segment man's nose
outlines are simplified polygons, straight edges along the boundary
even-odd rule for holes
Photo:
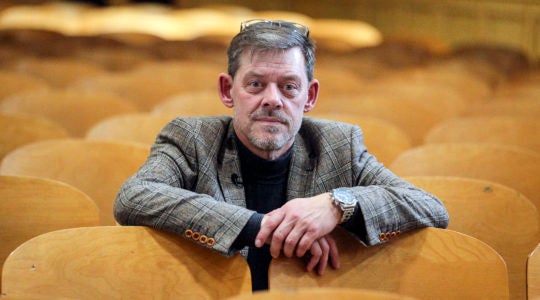
[[[264,107],[279,108],[282,106],[281,95],[279,88],[276,84],[270,84],[266,86],[263,96],[263,102],[262,104]]]

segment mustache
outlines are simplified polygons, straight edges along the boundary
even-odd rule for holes
[[[250,115],[251,120],[256,120],[260,118],[267,117],[275,118],[276,119],[280,122],[286,124],[290,124],[291,120],[290,119],[284,112],[277,110],[258,110],[256,111]]]

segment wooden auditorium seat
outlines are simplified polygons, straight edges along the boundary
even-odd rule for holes
[[[383,41],[382,33],[372,25],[362,21],[345,19],[331,18],[315,18],[310,25],[310,36],[317,42],[317,46],[323,49],[330,49],[337,52],[350,51],[361,48],[379,45]]]
[[[367,247],[347,232],[336,230],[333,234],[340,252],[340,268],[336,270],[328,269],[323,276],[305,271],[305,260],[298,258],[280,258],[272,260],[269,275],[269,290],[293,290],[298,288],[315,287],[353,288],[376,290],[395,293],[420,299],[508,299],[508,280],[505,262],[495,250],[480,240],[451,230],[431,228],[425,228],[406,233],[384,244]]]
[[[10,96],[17,93],[36,90],[40,91],[44,91],[50,89],[49,84],[43,80],[29,75],[21,74],[12,71],[0,70],[0,82],[2,83],[0,86],[0,103],[5,99]]]
[[[409,149],[397,157],[390,166],[391,170],[399,176],[450,176],[465,177],[489,180],[511,187],[524,195],[535,204],[538,210],[540,206],[540,154],[531,150],[519,147],[473,143],[453,144],[447,143],[443,144],[428,144]]]
[[[102,226],[60,230],[40,235],[26,242],[16,249],[4,263],[3,292],[7,297],[34,299],[222,299],[251,291],[251,278],[246,260],[239,255],[227,257],[181,237],[145,227],[129,226]]]
[[[100,210],[100,220],[103,225],[116,225],[113,215],[113,204],[117,193],[124,181],[136,172],[146,159],[149,153],[148,147],[132,143],[105,141],[93,141],[78,139],[63,139],[38,142],[23,146],[6,155],[0,166],[0,174],[7,175],[33,176],[58,180],[70,184],[88,194],[96,203]]]
[[[45,119],[33,117],[25,115],[0,113],[0,128],[3,128],[0,132],[0,161],[9,152],[21,146],[29,143],[43,140],[64,138],[68,137],[68,132],[60,125]]]
[[[293,290],[271,290],[259,291],[252,293],[246,293],[226,299],[229,300],[273,300],[277,299],[286,300],[339,300],[352,299],[375,300],[413,300],[414,298],[393,293],[372,290],[353,288],[301,288]]]
[[[84,61],[75,57],[66,57],[62,58],[41,58],[37,59],[33,58],[24,59],[12,64],[10,68],[12,70],[19,73],[29,75],[43,80],[49,84],[50,86],[59,88],[68,87],[70,84],[83,77],[90,76],[97,76],[106,72],[102,67],[95,63]]]
[[[313,113],[307,115],[314,117],[333,120],[358,125],[362,130],[364,137],[364,141],[370,153],[376,156],[379,161],[388,165],[400,154],[406,150],[412,148],[412,142],[410,137],[400,128],[396,125],[386,120],[373,117],[360,116],[346,113],[330,115]]]
[[[423,139],[425,135],[434,124],[456,115],[452,111],[444,109],[454,105],[455,101],[448,99],[440,99],[438,107],[435,103],[427,103],[425,99],[409,97],[400,98],[377,93],[375,94],[365,94],[354,97],[339,97],[328,99],[319,99],[311,114],[332,114],[338,116],[343,113],[352,114],[363,116],[374,117],[386,120],[401,128],[411,139],[413,145],[419,145],[423,143]]]
[[[228,115],[233,115],[233,110],[225,106],[221,101],[217,92],[211,91],[206,91],[200,92],[196,91],[194,92],[182,92],[167,98],[155,106],[150,112],[171,118],[182,116],[205,116]]]
[[[500,254],[505,260],[509,274],[510,299],[526,299],[526,271],[527,257],[540,241],[540,219],[537,209],[531,201],[515,190],[506,186],[489,181],[468,178],[429,176],[404,177],[404,179],[440,198],[447,209],[450,216],[449,229],[464,233],[479,239],[488,244]]]
[[[88,130],[85,138],[89,140],[100,140],[123,141],[140,143],[148,147],[149,147],[153,144],[158,134],[165,125],[173,119],[168,116],[146,113],[138,113],[136,114],[125,114],[113,116],[97,123]]]
[[[485,102],[470,106],[464,113],[465,116],[520,116],[534,118],[538,118],[540,115],[540,101],[537,99],[504,99],[498,98]]]
[[[528,148],[540,153],[540,120],[535,118],[526,118],[522,116],[471,116],[467,117],[461,117],[445,120],[433,126],[425,136],[425,143],[462,143],[473,142],[506,145],[513,145]]]
[[[85,93],[63,90],[56,90],[54,91],[18,94],[7,99],[0,103],[0,112],[24,114],[48,119],[61,125],[67,130],[71,137],[83,137],[89,128],[101,120],[111,116],[119,114],[136,112],[136,108],[130,102],[115,95],[99,92]]]
[[[5,260],[12,251],[22,243],[40,234],[60,229],[67,228],[90,226],[99,226],[99,216],[97,206],[89,196],[77,189],[65,183],[41,178],[12,176],[2,176],[0,178],[0,241],[0,271]]]
[[[527,289],[528,289],[527,293],[528,299],[532,300],[536,300],[540,299],[540,245],[539,243],[531,253],[528,258],[527,265]]]

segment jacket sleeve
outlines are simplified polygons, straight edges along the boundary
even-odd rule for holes
[[[213,157],[204,157],[207,153],[196,148],[204,148],[204,138],[197,133],[198,129],[189,127],[184,123],[174,122],[167,125],[158,137],[145,164],[130,178],[123,185],[119,191],[114,206],[114,215],[119,224],[147,226],[178,234],[226,255],[231,255],[239,249],[232,249],[233,243],[254,212],[242,207],[226,203],[220,193],[219,183],[217,179],[216,171],[209,167],[212,163]],[[206,178],[207,182],[201,182],[202,178]],[[200,170],[204,167],[205,171]]]
[[[352,141],[351,154],[353,166],[353,187],[346,188],[358,201],[360,210],[356,217],[356,222],[350,222],[357,225],[361,219],[366,228],[352,228],[352,232],[362,232],[362,236],[358,236],[365,244],[370,245],[380,244],[400,235],[400,233],[423,227],[430,227],[447,228],[449,221],[449,216],[443,204],[439,199],[423,190],[416,187],[395,175],[382,164],[378,162],[374,156],[369,153],[364,145],[361,130],[356,127],[351,136]]]

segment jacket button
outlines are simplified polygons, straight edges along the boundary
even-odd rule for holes
[[[184,233],[187,238],[191,238],[193,234],[193,231],[189,229],[185,230],[185,233]]]
[[[200,238],[201,234],[198,232],[193,232],[192,237],[192,239],[198,241]]]
[[[385,233],[380,233],[379,236],[380,241],[385,241],[386,240],[386,236]]]
[[[199,239],[199,242],[204,244],[207,243],[208,237],[205,235],[201,235]]]
[[[215,244],[215,240],[212,238],[208,238],[207,243],[208,246],[213,247]]]

